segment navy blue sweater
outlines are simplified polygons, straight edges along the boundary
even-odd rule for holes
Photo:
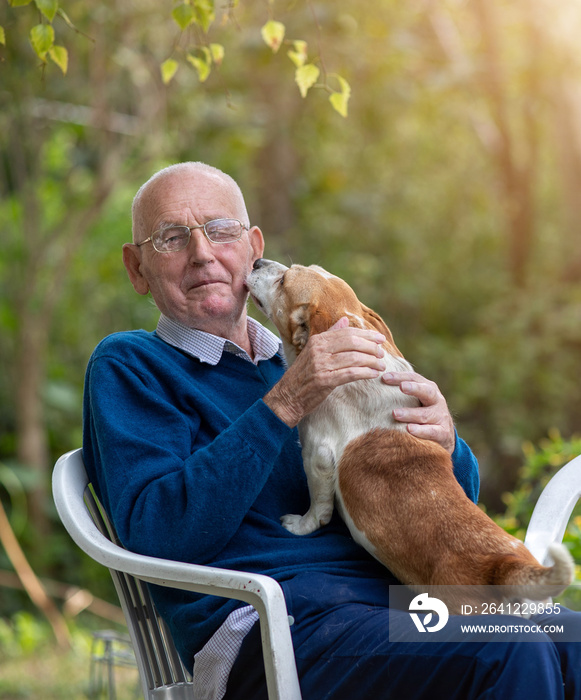
[[[261,400],[285,371],[281,356],[253,364],[226,351],[217,366],[208,365],[162,341],[154,332],[134,331],[111,335],[98,345],[89,362],[85,382],[83,453],[88,474],[124,545],[134,552],[175,560],[264,573],[282,582],[300,573],[313,571],[358,577],[386,578],[386,583],[396,583],[394,577],[353,541],[337,514],[328,526],[302,538],[290,533],[279,524],[282,514],[305,513],[310,502],[296,429],[290,429]],[[155,603],[169,625],[180,653],[191,668],[194,655],[240,602],[152,586]],[[472,500],[477,500],[478,470],[476,461],[466,444],[458,438],[453,460],[456,477]]]

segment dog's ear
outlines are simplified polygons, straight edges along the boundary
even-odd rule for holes
[[[291,342],[293,346],[299,352],[303,349],[307,342],[310,335],[311,315],[310,304],[302,304],[294,309],[290,315],[289,320]]]
[[[311,322],[310,335],[318,334],[327,331],[340,317],[334,318],[324,309],[319,304],[315,309],[311,309]]]
[[[389,329],[383,320],[376,312],[362,304],[361,305],[362,315],[366,322],[376,329],[381,333],[386,336],[387,339],[393,340],[392,335]]]
[[[324,311],[317,303],[313,302],[303,304],[295,308],[290,317],[291,343],[300,352],[306,344],[310,336],[326,331],[333,325],[334,321],[329,314]]]
[[[386,338],[387,345],[390,346],[389,350],[393,354],[404,357],[403,356],[395,344],[392,333],[383,320],[376,312],[362,304],[361,305],[362,315],[366,322],[383,334]]]

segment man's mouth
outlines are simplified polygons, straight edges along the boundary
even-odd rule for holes
[[[197,282],[190,286],[190,289],[194,289],[215,284],[224,284],[226,283],[222,280],[214,279],[210,279],[206,280],[202,280]]]

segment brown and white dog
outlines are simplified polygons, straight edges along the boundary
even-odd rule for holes
[[[418,405],[416,399],[403,394],[398,387],[387,386],[380,378],[352,382],[334,389],[321,405],[298,424],[311,501],[307,514],[283,516],[283,527],[298,535],[307,534],[330,522],[335,502],[354,539],[379,560],[402,582],[419,591],[422,586],[509,586],[510,598],[503,589],[500,599],[529,598],[538,600],[559,594],[572,582],[574,566],[571,556],[562,544],[553,544],[549,550],[555,565],[542,567],[521,542],[504,531],[467,497],[453,474],[451,456],[441,445],[414,437],[391,414],[396,406]],[[390,330],[377,314],[362,304],[347,283],[317,266],[284,265],[264,259],[258,260],[246,283],[257,306],[270,318],[280,332],[287,362],[292,365],[312,334],[324,332],[345,315],[353,326],[378,330],[385,335],[384,356],[388,371],[411,371],[411,367],[395,345]],[[471,602],[464,589],[459,598],[447,588],[438,593],[452,612],[459,612],[459,604]]]

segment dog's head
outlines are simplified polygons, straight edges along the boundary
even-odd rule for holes
[[[347,283],[316,265],[309,266],[293,265],[289,268],[277,262],[259,258],[255,263],[253,270],[245,282],[257,307],[267,315],[279,331],[287,349],[290,345],[297,356],[304,347],[310,336],[327,330],[342,317],[347,317],[351,326],[377,330],[386,336],[385,349],[392,354],[402,356],[394,345],[391,333],[379,315],[361,303],[352,289]]]

